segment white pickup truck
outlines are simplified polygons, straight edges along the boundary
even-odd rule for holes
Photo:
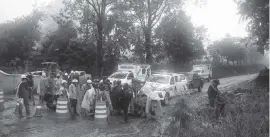
[[[198,65],[193,65],[193,68],[191,72],[196,73],[203,78],[208,80],[208,82],[211,80],[212,76],[212,66],[209,64],[202,64]]]
[[[151,74],[151,66],[146,64],[121,64],[119,65],[118,66],[118,70],[107,78],[111,81],[109,82],[111,82],[115,81],[120,80],[122,84],[127,83],[130,85],[131,85],[132,79],[136,79],[141,81],[145,81]]]

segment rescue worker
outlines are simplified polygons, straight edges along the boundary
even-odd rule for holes
[[[111,95],[113,110],[114,110],[119,114],[120,114],[121,108],[119,106],[120,102],[121,103],[119,99],[119,95],[120,95],[123,89],[122,84],[121,86],[121,82],[119,79],[116,83],[116,85],[117,86],[113,87]]]
[[[43,105],[44,97],[45,94],[47,90],[46,86],[48,85],[48,80],[47,80],[45,72],[42,72],[42,76],[40,82],[40,86],[39,84],[40,88],[39,97],[39,102],[42,106]]]
[[[24,108],[25,106],[26,114],[28,119],[33,117],[31,116],[30,115],[29,100],[29,95],[30,93],[29,86],[28,82],[27,77],[26,75],[21,75],[21,79],[22,81],[19,86],[17,92],[17,94],[16,94],[18,98],[23,100]],[[20,104],[19,113],[19,117],[21,118],[23,117],[22,113],[22,109],[23,109],[21,105]]]
[[[86,82],[86,84],[83,84],[81,90],[82,94],[80,95],[82,95],[82,99],[83,99],[85,94],[88,89],[91,89],[92,85],[92,82],[89,78]],[[89,84],[89,82],[90,82],[90,83]]]
[[[220,83],[219,84],[219,80],[215,79],[217,80],[213,80],[210,84],[207,92],[208,94],[209,103],[210,107],[215,108],[215,101],[218,94],[218,90],[217,87]]]
[[[227,102],[225,96],[224,97],[220,91],[219,91],[217,87],[219,87],[217,86],[221,84],[220,83],[218,79],[216,79],[212,81],[209,87],[207,92],[208,94],[209,104],[211,108],[215,108],[216,118],[216,120],[218,120],[220,116],[220,113],[223,117],[225,116],[224,111],[225,105]]]
[[[79,89],[78,86],[78,81],[77,79],[73,79],[71,85],[69,87],[69,97],[71,105],[71,108],[74,110],[72,110],[74,115],[78,115],[77,111],[78,95],[79,90],[77,89]]]
[[[59,90],[61,95],[65,97],[67,100],[68,98],[69,94],[68,96],[69,92],[68,94],[68,88],[67,90],[68,86],[67,84],[68,84],[66,80],[62,80],[61,83],[60,90]]]
[[[61,78],[59,72],[56,76],[55,81],[55,85],[56,91],[55,96],[57,100],[60,96],[61,94],[60,88],[62,83],[62,81],[64,79]]]
[[[123,86],[123,88],[122,92],[119,93],[119,106],[124,113],[124,121],[121,122],[123,123],[127,123],[128,121],[128,110],[131,98],[133,95],[133,94],[127,83],[126,82]]]
[[[90,111],[94,112],[91,110],[94,110],[95,104],[95,91],[91,84],[92,84],[92,81],[91,80],[87,80],[87,82],[90,86],[87,90],[84,96],[81,107],[82,109],[82,113],[84,116],[90,113],[92,112]]]
[[[103,80],[100,84],[100,91],[103,97],[103,99],[106,99],[107,103],[108,106],[111,112],[113,111],[113,108],[110,96],[111,91],[111,87],[110,82],[105,75],[103,78]]]
[[[34,90],[33,92],[34,85],[33,76],[29,73],[25,76],[27,77],[27,81],[30,94],[29,92],[29,100],[30,98],[33,102],[33,105],[35,105],[34,96]]]

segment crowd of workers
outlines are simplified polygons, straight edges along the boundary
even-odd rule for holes
[[[133,103],[133,91],[128,84],[121,84],[121,81],[117,81],[113,84],[104,76],[102,82],[99,82],[99,80],[91,80],[91,77],[87,78],[86,83],[82,85],[79,84],[79,78],[74,75],[68,75],[64,72],[63,75],[57,74],[55,78],[52,74],[47,77],[43,73],[41,78],[38,91],[39,97],[39,103],[41,106],[45,105],[48,110],[52,111],[56,111],[56,104],[57,100],[60,96],[67,99],[70,110],[69,110],[72,116],[76,116],[80,115],[84,116],[93,115],[95,110],[95,105],[96,101],[105,101],[109,112],[108,115],[113,114],[119,114],[123,111],[124,115],[124,119],[122,122],[126,123],[128,120],[128,109],[131,105],[131,109],[134,108]],[[19,100],[24,104],[27,116],[27,118],[31,118],[30,113],[29,104],[29,100],[32,94],[33,82],[31,75],[22,75],[21,77],[22,81],[18,88],[17,95]],[[20,109],[19,117],[23,117],[21,109]]]
[[[43,73],[41,78],[38,91],[39,97],[39,104],[43,106],[46,101],[46,106],[49,110],[54,111],[56,110],[56,104],[57,100],[60,96],[65,98],[68,100],[69,110],[72,116],[79,116],[77,115],[85,116],[94,115],[95,109],[95,105],[96,101],[105,101],[109,112],[108,115],[114,114],[119,115],[123,111],[124,118],[122,122],[125,123],[128,121],[128,111],[134,111],[135,105],[134,100],[135,102],[136,93],[134,89],[127,84],[122,84],[120,80],[116,81],[112,84],[107,78],[108,77],[103,77],[102,83],[96,79],[94,80],[90,77],[87,78],[86,83],[79,85],[79,77],[73,74],[69,75],[65,73],[55,75],[51,75],[47,77]],[[26,112],[27,118],[31,118],[30,114],[29,103],[29,99],[33,98],[33,88],[34,84],[32,75],[22,75],[21,77],[22,81],[18,87],[17,94],[19,104],[24,104]],[[208,94],[210,107],[216,108],[216,113],[217,119],[220,115],[224,115],[224,108],[226,103],[226,99],[219,91],[217,87],[220,84],[218,80],[213,80],[210,84],[209,88],[207,92]],[[146,107],[141,107],[142,111],[146,110],[146,113],[149,113],[147,106],[149,105],[139,105]],[[19,117],[23,117],[22,112],[22,105],[20,105],[19,113]],[[35,105],[34,98],[32,103]],[[149,103],[149,99],[145,99]],[[108,122],[110,121],[108,118]]]

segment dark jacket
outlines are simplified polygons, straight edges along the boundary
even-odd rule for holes
[[[208,93],[208,97],[211,98],[215,99],[218,94],[218,92],[210,85],[207,92]],[[218,88],[216,87],[215,87],[216,89]]]
[[[27,82],[23,82],[19,85],[18,90],[18,96],[19,98],[23,98],[24,100],[28,100],[29,96],[30,92],[29,94],[29,90],[28,83]]]
[[[119,97],[122,92],[123,92],[122,85],[118,85],[114,87],[113,86],[112,93],[110,93],[114,96]]]

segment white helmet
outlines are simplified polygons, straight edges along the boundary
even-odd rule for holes
[[[44,72],[42,72],[42,76],[45,77],[46,77],[46,73]]]
[[[23,79],[27,78],[27,76],[23,74],[22,76],[21,74],[21,79]]]
[[[90,80],[91,79],[87,80],[87,83],[91,84],[93,82]]]
[[[77,79],[73,79],[72,81],[73,83],[77,83],[79,81]]]
[[[62,80],[61,84],[67,83],[67,81],[66,80]]]
[[[65,73],[65,76],[68,76],[68,73]]]
[[[60,74],[58,72],[56,76],[60,76]]]

